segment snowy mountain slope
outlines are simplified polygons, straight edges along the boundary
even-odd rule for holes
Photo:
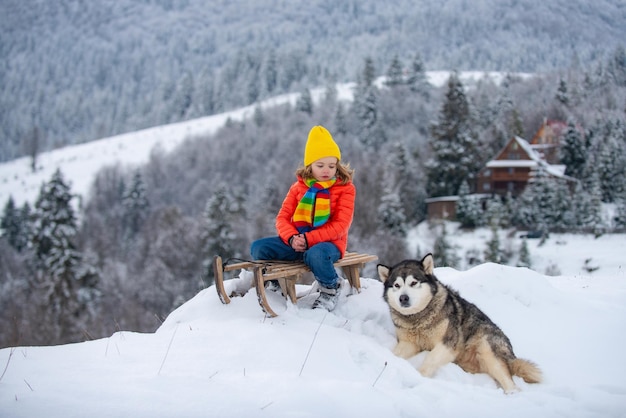
[[[87,143],[63,148],[40,154],[37,161],[37,170],[34,174],[30,169],[31,158],[25,157],[0,164],[0,202],[3,206],[11,195],[18,206],[26,202],[34,203],[43,182],[49,181],[56,169],[61,168],[65,179],[69,180],[72,192],[82,197],[86,197],[96,173],[104,166],[118,164],[130,166],[147,163],[153,148],[158,147],[165,151],[172,150],[187,138],[203,134],[214,134],[228,119],[241,120],[252,116],[256,105],[252,105],[237,110],[183,122],[155,127],[135,132],[110,137]],[[494,72],[465,72],[460,74],[460,78],[469,87],[478,80],[484,77],[491,77],[497,84],[506,74]],[[269,107],[287,103],[294,104],[299,94],[290,94],[275,97],[259,103],[260,107]],[[445,85],[450,73],[448,71],[427,72],[428,81],[435,86]],[[338,99],[343,100],[352,100],[353,83],[337,84]],[[324,87],[311,90],[313,100],[317,101],[324,93]],[[377,83],[382,83],[382,77]]]
[[[72,193],[85,197],[97,172],[105,166],[117,164],[133,166],[147,163],[151,152],[157,147],[167,152],[173,149],[187,138],[197,135],[214,133],[229,119],[240,120],[251,115],[255,107],[249,106],[234,111],[178,123],[156,127],[55,150],[41,154],[37,161],[37,170],[34,174],[30,169],[31,159],[26,157],[0,164],[0,202],[5,202],[12,195],[18,206],[27,201],[32,204],[37,196],[42,183],[49,181],[56,169],[60,168],[66,178],[71,184]],[[285,95],[263,102],[261,106],[271,106],[295,100],[296,95]]]

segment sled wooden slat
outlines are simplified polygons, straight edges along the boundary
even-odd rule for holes
[[[253,272],[258,301],[264,312],[271,317],[278,316],[268,303],[265,290],[265,283],[270,280],[277,280],[284,295],[293,303],[297,302],[295,286],[302,275],[311,270],[302,262],[277,261],[269,260],[245,261],[231,264],[224,264],[220,256],[215,256],[213,265],[216,288],[219,297],[222,303],[226,304],[230,303],[230,298],[234,295],[228,295],[224,285],[224,272],[239,270],[249,270]],[[334,265],[342,269],[352,288],[360,292],[360,271],[365,263],[378,260],[378,256],[363,253],[347,252],[342,259],[338,260]]]
[[[230,303],[230,299],[226,292],[224,287],[223,274],[224,269],[221,257],[217,256],[214,259],[213,267],[214,271],[215,282],[217,290],[218,295],[222,303],[226,304]],[[222,278],[221,280],[217,280],[218,276]]]

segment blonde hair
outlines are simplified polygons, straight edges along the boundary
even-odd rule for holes
[[[337,171],[336,176],[339,184],[346,184],[353,180],[352,179],[355,170],[351,168],[349,163],[345,163],[345,164],[338,160],[337,167]],[[308,166],[302,166],[297,169],[295,173],[297,177],[298,176],[306,180],[309,179],[314,178],[311,165],[310,163]]]

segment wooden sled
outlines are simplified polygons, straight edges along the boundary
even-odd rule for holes
[[[224,264],[221,256],[215,256],[213,266],[216,289],[221,302],[225,304],[230,303],[230,298],[234,295],[227,295],[224,284],[224,272],[246,269],[253,272],[258,301],[263,311],[270,317],[278,316],[270,307],[266,297],[265,288],[265,283],[270,280],[277,280],[283,293],[294,305],[297,301],[295,285],[302,275],[311,270],[302,262],[276,261],[259,260],[238,262],[233,264]],[[352,288],[360,292],[360,271],[365,263],[378,260],[376,255],[352,252],[347,252],[342,259],[338,260],[334,265],[342,269]]]

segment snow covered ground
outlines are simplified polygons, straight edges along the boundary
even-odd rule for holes
[[[626,234],[606,234],[596,238],[592,235],[570,234],[552,234],[543,245],[539,239],[530,239],[526,241],[530,256],[532,270],[553,276],[558,275],[584,277],[592,274],[596,276],[626,276]],[[473,250],[482,258],[488,242],[492,237],[492,231],[488,228],[480,228],[470,231],[459,230],[458,223],[447,222],[446,227],[449,241],[454,245],[456,254],[461,260],[460,268],[466,271],[469,267],[465,259],[468,251]],[[408,233],[410,253],[422,255],[433,250],[435,235],[441,229],[434,229],[426,221]],[[510,262],[505,264],[516,265],[522,243],[520,236],[524,235],[524,231],[500,230],[499,235],[500,246],[514,254]]]
[[[280,316],[266,319],[259,306],[253,289],[247,296],[234,298],[228,306],[220,303],[214,287],[207,288],[172,313],[153,335],[122,331],[96,341],[52,347],[19,347],[0,350],[0,417],[109,417],[113,416],[158,417],[357,417],[378,416],[401,417],[626,417],[626,361],[622,351],[626,340],[626,275],[621,271],[602,274],[550,277],[525,269],[486,263],[465,271],[437,267],[435,273],[489,315],[508,335],[518,356],[535,362],[544,370],[545,383],[531,385],[515,378],[521,392],[506,396],[486,374],[472,375],[449,363],[432,378],[423,378],[414,368],[423,360],[423,353],[408,361],[395,357],[391,351],[395,343],[394,330],[382,297],[382,284],[375,278],[362,278],[362,293],[348,295],[345,291],[336,310],[331,313],[308,309],[313,298],[307,286],[299,286],[300,299],[297,306],[287,303],[281,294],[269,293],[269,302]],[[252,280],[246,272],[226,283],[228,288]],[[596,248],[606,249],[618,243],[609,241],[597,243]],[[560,261],[566,266],[569,259],[564,254]]]

